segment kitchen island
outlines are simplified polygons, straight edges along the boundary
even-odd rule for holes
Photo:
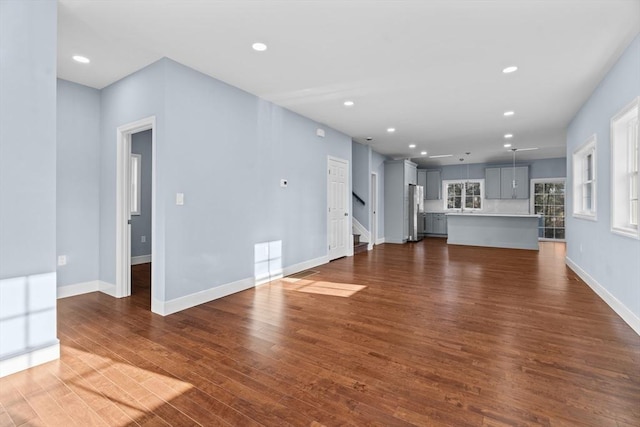
[[[506,214],[466,213],[447,213],[448,233],[447,243],[457,245],[484,246],[491,247],[538,250],[538,227],[539,215],[521,214]]]

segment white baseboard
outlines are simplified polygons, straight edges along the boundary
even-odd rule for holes
[[[371,241],[370,236],[370,232],[354,217],[352,217],[352,230],[354,234],[359,234],[360,236],[360,241],[363,242],[369,242]]]
[[[136,265],[140,264],[151,263],[152,259],[152,254],[147,254],[149,255],[143,255],[139,256],[131,257],[131,265]]]
[[[284,268],[283,272],[284,276],[288,276],[296,273],[316,267],[320,265],[327,264],[329,261],[328,256],[323,256],[317,258],[300,263],[289,266]]]
[[[98,291],[100,287],[100,284],[98,280],[86,282],[63,286],[57,288],[57,299],[60,299],[74,296],[92,292]]]
[[[639,336],[640,334],[640,318],[630,310],[619,300],[613,295],[603,286],[568,257],[565,257],[566,265],[578,275],[594,292],[618,314]]]
[[[367,250],[369,251],[373,250],[374,244],[372,243],[368,243]]]
[[[376,239],[376,245],[383,244],[385,243],[385,238],[383,237],[384,238],[380,238]]]
[[[254,287],[254,278],[247,278],[191,294],[164,302],[158,301],[152,305],[159,310],[152,310],[156,313],[165,316],[220,298],[248,289]]]
[[[402,244],[407,243],[407,240],[404,239],[400,240],[390,239],[385,241],[386,243],[397,244]]]
[[[60,355],[60,347],[59,342],[56,338],[56,342],[48,346],[32,350],[6,359],[0,360],[0,378],[7,376],[20,371],[28,369],[47,362],[59,359]]]
[[[99,281],[99,291],[111,296],[115,298],[116,296],[116,285],[103,281]]]

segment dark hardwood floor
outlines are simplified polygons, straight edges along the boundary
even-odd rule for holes
[[[627,427],[640,425],[640,338],[564,264],[564,244],[542,243],[540,252],[453,246],[447,246],[443,239],[427,239],[416,244],[376,246],[375,250],[313,269],[318,272],[302,278],[277,281],[163,318],[149,311],[149,288],[134,286],[133,297],[117,300],[97,292],[58,301],[58,324],[62,359],[0,379],[0,425],[105,426],[150,425],[313,426],[364,425],[479,426],[595,426]]]

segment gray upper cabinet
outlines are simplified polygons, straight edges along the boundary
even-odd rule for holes
[[[501,199],[501,168],[485,168],[485,199]]]
[[[485,168],[485,199],[513,199],[514,193],[513,189],[514,167],[504,167],[500,168]],[[515,199],[528,199],[529,195],[529,185],[528,166],[517,166],[515,169],[515,182],[516,180],[515,195]]]
[[[440,170],[431,170],[426,172],[426,179],[425,196],[426,200],[437,200],[441,199],[441,175]]]
[[[417,169],[417,185],[421,186],[423,187],[425,192],[424,193],[425,199],[426,197],[427,177],[427,172],[428,171],[419,169],[418,171]]]

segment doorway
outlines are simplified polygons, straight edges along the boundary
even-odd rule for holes
[[[151,310],[160,314],[153,306],[153,284],[156,280],[159,266],[151,260],[156,253],[156,243],[154,237],[156,233],[155,209],[156,203],[156,174],[155,117],[150,117],[117,128],[116,203],[117,212],[116,221],[116,290],[115,294],[116,298],[129,297],[132,293],[131,282],[132,264],[142,264],[148,261],[149,278],[147,278],[149,299],[148,303]],[[136,221],[146,209],[150,224],[143,234],[135,235],[136,241],[132,242],[132,222]],[[144,235],[144,244],[142,248],[148,247],[150,252],[132,260],[133,249],[132,244],[142,243]],[[132,156],[132,149],[135,140],[143,140],[142,144],[147,143],[144,153],[138,156]],[[142,186],[143,180],[151,189],[146,195],[149,200],[145,200]],[[144,162],[148,165],[150,170],[145,180]]]
[[[531,194],[530,205],[531,212],[540,216],[538,231],[538,240],[565,241],[565,178],[551,178],[549,179],[532,179],[530,193]]]
[[[378,178],[377,173],[373,172],[371,174],[371,218],[370,225],[371,223],[370,240],[370,250],[376,244],[378,236],[378,219],[377,215],[378,207]]]
[[[348,161],[341,159],[329,156],[328,161],[328,179],[327,183],[328,205],[328,257],[329,261],[349,255],[350,249],[352,250],[349,237],[351,226],[349,219],[348,202],[348,196],[347,191],[349,187]]]
[[[151,259],[152,255],[151,246],[153,238],[152,233],[151,203],[152,187],[152,129],[131,134],[131,164],[130,168],[131,194],[130,208],[131,212],[131,295],[136,297],[144,308],[150,309],[151,293]]]

